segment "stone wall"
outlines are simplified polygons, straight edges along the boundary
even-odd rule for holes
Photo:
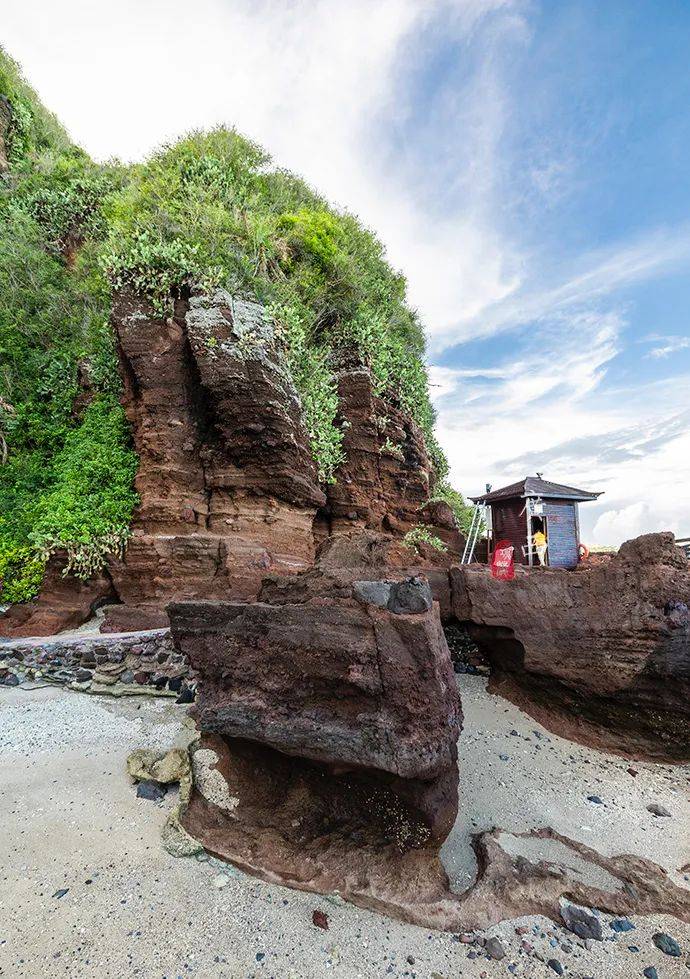
[[[168,628],[150,631],[114,634],[85,633],[78,635],[10,640],[0,644],[0,684],[14,687],[27,679],[66,685],[76,690],[117,695],[130,695],[148,693],[175,696],[184,702],[193,700],[196,680],[183,654],[174,649]]]

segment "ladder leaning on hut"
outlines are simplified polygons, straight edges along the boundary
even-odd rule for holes
[[[475,504],[474,506],[470,528],[466,541],[461,562],[463,564],[468,564],[472,563],[475,549],[484,521],[486,507],[482,504]]]

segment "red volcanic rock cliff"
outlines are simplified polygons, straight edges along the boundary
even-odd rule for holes
[[[460,566],[451,570],[453,613],[458,620],[469,623],[471,633],[491,662],[493,688],[523,705],[548,726],[559,728],[568,736],[634,754],[677,758],[690,757],[690,577],[687,559],[670,533],[646,535],[626,543],[609,562],[571,572],[558,569],[517,570],[514,582],[493,581],[486,566]]]
[[[360,528],[387,532],[399,539],[414,526],[429,523],[448,546],[447,556],[436,551],[423,562],[447,566],[464,544],[450,509],[443,503],[428,505],[432,468],[420,429],[403,410],[374,395],[370,373],[362,367],[346,369],[339,375],[339,424],[343,427],[345,459],[327,493],[319,483],[299,398],[274,327],[262,306],[218,292],[176,301],[173,317],[161,318],[147,300],[125,290],[114,297],[113,316],[124,386],[123,400],[140,461],[135,485],[141,501],[132,521],[132,535],[123,558],[111,558],[103,581],[85,585],[69,578],[56,590],[57,567],[49,576],[39,599],[2,618],[0,635],[49,634],[85,620],[96,601],[110,600],[103,629],[117,631],[166,626],[165,606],[171,601],[195,599],[252,600],[266,572],[293,573],[312,566],[317,546],[333,533]],[[412,548],[405,548],[408,563],[420,563]]]

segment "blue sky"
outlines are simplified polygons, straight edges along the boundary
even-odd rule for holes
[[[140,158],[161,142],[193,127],[228,121],[265,145],[279,162],[295,170],[379,232],[393,262],[408,276],[410,296],[428,330],[430,370],[439,417],[439,433],[451,459],[454,482],[468,494],[539,470],[554,479],[606,492],[599,502],[582,508],[583,536],[592,544],[614,544],[643,531],[668,528],[690,536],[690,276],[690,71],[690,6],[687,2],[550,0],[301,0],[197,0],[123,0],[116,7],[69,0],[55,6],[27,0],[3,15],[3,41],[78,141],[97,157]]]

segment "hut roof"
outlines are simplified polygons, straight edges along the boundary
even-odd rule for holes
[[[476,503],[493,503],[511,499],[533,497],[565,499],[576,501],[588,501],[595,500],[603,493],[599,492],[591,492],[545,480],[538,476],[528,476],[520,481],[478,497],[470,498]]]

